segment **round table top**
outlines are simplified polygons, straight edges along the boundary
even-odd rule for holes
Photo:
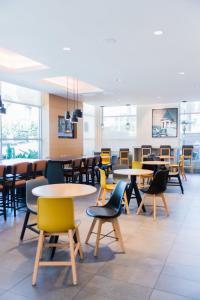
[[[85,196],[91,194],[95,193],[97,190],[96,188],[90,185],[82,184],[68,183],[64,183],[62,184],[53,184],[45,185],[37,187],[32,190],[33,195],[40,197],[56,198],[77,197]]]
[[[171,163],[167,161],[142,161],[141,163],[145,165],[168,165]]]
[[[148,175],[153,174],[153,171],[152,170],[140,169],[119,169],[112,171],[115,173],[113,174],[132,176]]]

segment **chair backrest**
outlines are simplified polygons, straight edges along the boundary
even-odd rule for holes
[[[81,169],[82,163],[82,159],[74,159],[72,163],[72,167],[74,171],[79,171]]]
[[[111,155],[111,148],[101,148],[101,153],[104,153],[109,155],[110,157]]]
[[[37,160],[39,161],[35,161],[32,165],[33,177],[34,178],[39,174],[37,173],[41,173],[38,175],[44,175],[45,177],[47,166],[47,161],[45,160]]]
[[[42,178],[34,179],[33,179],[26,181],[26,203],[28,208],[30,204],[31,205],[35,205],[37,203],[37,199],[38,197],[32,194],[32,190],[36,187],[44,185],[46,185],[48,184],[48,180],[44,177],[45,178],[40,177]]]
[[[160,156],[170,156],[171,154],[171,146],[169,145],[160,145]]]
[[[111,195],[110,199],[109,200],[104,207],[114,209],[116,212],[115,217],[119,216],[121,213],[122,206],[122,202],[125,190],[126,190],[126,185],[127,185],[125,181],[121,180],[120,180],[117,184],[114,190]]]
[[[105,152],[101,153],[101,161],[102,165],[106,165],[111,163],[111,159],[109,154],[107,153],[103,153]]]
[[[37,203],[38,201],[38,228],[46,232],[53,233],[59,233],[66,232],[70,229],[74,229],[75,227],[74,216],[74,206],[73,199],[71,198],[53,198],[39,197]]]
[[[142,163],[139,161],[132,161],[132,169],[141,169],[142,167]]]
[[[3,179],[5,178],[6,172],[7,167],[4,165],[0,165],[0,178]]]
[[[106,175],[104,170],[100,169],[99,168],[100,172],[100,184],[101,188],[104,188],[106,184]]]
[[[147,193],[152,194],[157,194],[162,193],[166,190],[167,186],[169,170],[165,169],[163,170],[159,170],[155,175],[148,189]]]
[[[141,150],[142,154],[141,152],[142,159],[143,161],[143,157],[148,155],[151,154],[152,150],[152,146],[150,145],[143,145],[141,146]]]
[[[87,168],[91,168],[90,169],[93,167],[93,163],[94,159],[93,157],[89,157],[88,159],[87,157]]]
[[[12,170],[12,174],[14,175],[13,178],[14,182],[16,178],[16,176],[20,176],[21,179],[25,179],[26,181],[28,179],[30,174],[31,164],[27,162],[20,162],[22,163],[17,163],[13,165]]]
[[[183,145],[182,148],[182,155],[187,158],[188,156],[190,158],[191,157],[192,159],[193,147],[194,149],[193,145]]]
[[[122,159],[128,159],[129,155],[129,149],[127,148],[120,148],[119,153],[119,157]]]

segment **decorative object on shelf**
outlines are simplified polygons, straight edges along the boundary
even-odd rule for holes
[[[5,109],[3,102],[2,101],[1,94],[0,96],[0,114],[6,114],[6,107]]]
[[[83,113],[82,113],[81,109],[78,108],[78,96],[79,98],[78,91],[79,91],[78,88],[78,84],[79,82],[77,78],[77,107],[74,112],[76,114],[77,118],[82,118],[83,117]]]
[[[103,110],[104,106],[100,106],[101,108],[101,128],[103,129],[104,128],[103,115]]]
[[[68,75],[67,77],[67,111],[65,113],[65,120],[70,120],[71,116],[70,117],[70,113],[68,109],[69,109],[68,102],[69,101],[68,98],[69,98],[68,91]]]
[[[155,138],[175,137],[177,137],[178,117],[178,108],[165,108],[163,109],[153,109],[152,112],[152,137]]]

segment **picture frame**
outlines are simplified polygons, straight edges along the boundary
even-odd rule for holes
[[[64,116],[58,116],[58,138],[66,138],[73,139],[74,137],[74,124],[69,120],[65,120]]]
[[[160,109],[152,109],[152,138],[176,138],[178,134],[178,108],[164,108]]]

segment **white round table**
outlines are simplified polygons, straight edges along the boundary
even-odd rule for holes
[[[142,161],[141,163],[144,165],[150,165],[157,166],[164,165],[168,165],[171,163],[168,161]]]
[[[89,195],[94,193],[98,190],[94,187],[89,185],[82,184],[68,183],[62,183],[60,184],[53,184],[45,185],[37,187],[32,190],[33,195],[40,197],[57,198],[75,197],[79,197]]]
[[[135,198],[137,199],[138,208],[142,200],[137,184],[136,179],[137,176],[145,175],[149,175],[153,174],[153,172],[152,170],[142,169],[117,169],[119,170],[114,170],[114,174],[121,175],[126,175],[131,177],[131,181],[128,188],[127,189],[126,193],[127,193],[128,204],[129,203],[132,195],[134,189]],[[144,213],[146,211],[144,206],[143,205],[143,209]]]

